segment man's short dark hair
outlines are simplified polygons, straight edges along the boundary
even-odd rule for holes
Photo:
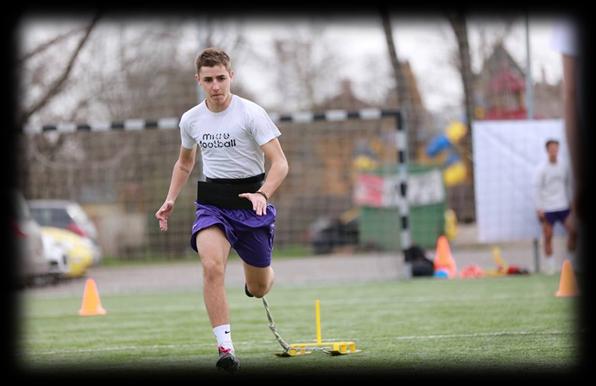
[[[195,63],[196,73],[199,74],[200,69],[202,66],[211,67],[218,65],[222,65],[227,69],[225,70],[231,71],[231,60],[229,56],[226,52],[219,48],[214,47],[210,47],[205,49],[200,53],[196,56]]]
[[[551,144],[555,144],[559,145],[559,141],[555,139],[548,139],[545,144],[545,148],[546,146],[547,150],[550,145]]]

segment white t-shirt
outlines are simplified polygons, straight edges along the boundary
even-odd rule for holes
[[[265,162],[263,150],[259,147],[282,134],[262,107],[253,102],[233,94],[231,104],[222,112],[212,112],[207,107],[205,101],[185,112],[182,116],[179,124],[182,144],[184,148],[191,149],[197,143],[201,153],[204,176],[211,178],[246,178],[264,173]]]
[[[536,176],[535,186],[536,190],[536,209],[541,209],[546,212],[550,212],[564,210],[570,208],[571,194],[570,190],[571,184],[571,177],[569,167],[558,159],[554,164],[547,161],[539,167]]]

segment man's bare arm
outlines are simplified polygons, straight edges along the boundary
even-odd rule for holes
[[[261,146],[267,159],[271,161],[271,165],[264,183],[259,190],[263,194],[255,193],[245,193],[238,195],[250,200],[257,215],[261,215],[266,214],[267,201],[275,192],[288,174],[289,168],[287,160],[279,142],[277,138],[272,140]]]
[[[196,146],[191,149],[187,149],[181,146],[179,156],[173,168],[169,190],[165,200],[160,209],[156,212],[155,216],[159,221],[160,228],[163,232],[167,230],[167,221],[173,210],[175,202],[182,188],[186,183],[194,167],[196,154]]]

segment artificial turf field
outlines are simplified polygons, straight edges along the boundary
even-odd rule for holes
[[[282,358],[275,356],[281,349],[268,327],[265,311],[260,300],[246,297],[242,288],[227,287],[232,321],[232,335],[242,374],[289,373],[363,373],[375,369],[399,372],[450,371],[539,372],[568,371],[576,367],[580,359],[578,342],[582,334],[579,328],[579,297],[559,298],[554,296],[559,284],[559,276],[532,275],[449,280],[432,278],[392,281],[289,286],[278,283],[267,297],[275,322],[282,337],[290,344],[315,340],[315,300],[320,298],[323,341],[355,341],[360,352],[348,355],[332,356],[318,351],[302,357]],[[23,372],[77,372],[81,371],[114,372],[188,372],[215,373],[216,347],[200,291],[121,294],[102,294],[99,286],[102,304],[108,314],[101,316],[78,316],[82,296],[58,296],[23,294],[18,299],[19,316],[17,320],[16,361]]]

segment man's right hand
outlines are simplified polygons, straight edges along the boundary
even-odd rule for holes
[[[166,200],[160,208],[156,213],[155,216],[159,221],[159,225],[162,232],[167,231],[168,227],[167,221],[173,209],[174,205],[174,201],[172,200]]]
[[[537,212],[537,216],[540,222],[546,221],[545,220],[544,211],[539,209],[539,210],[535,211]]]

